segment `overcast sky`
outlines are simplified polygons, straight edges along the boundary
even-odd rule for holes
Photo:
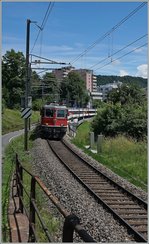
[[[134,76],[147,77],[147,42],[148,38],[147,21],[147,4],[141,6],[141,2],[54,2],[51,6],[50,13],[43,29],[40,33],[39,37],[33,50],[32,51],[39,29],[36,25],[41,26],[50,2],[2,2],[2,54],[9,50],[22,51],[25,56],[26,44],[26,20],[37,21],[37,25],[31,23],[30,40],[30,50],[34,54],[53,60],[70,63],[77,68],[86,68],[93,69],[95,74],[108,75],[129,75]],[[61,67],[55,65],[50,67]]]

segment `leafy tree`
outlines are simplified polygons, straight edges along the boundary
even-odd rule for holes
[[[41,98],[41,93],[42,95],[41,88],[41,80],[40,76],[35,72],[37,71],[31,71],[30,84],[31,82],[31,93],[32,99],[33,101],[37,99],[37,98]]]
[[[9,108],[13,108],[15,104],[20,104],[21,99],[21,95],[24,93],[25,87],[25,58],[22,52],[15,52],[12,48],[11,51],[7,51],[5,55],[2,58],[2,85],[4,93],[3,92],[3,97],[6,103],[6,104]]]
[[[122,84],[124,85],[120,86],[116,89],[112,89],[108,94],[107,99],[108,101],[114,103],[112,104],[121,103],[123,105],[131,103],[136,103],[141,105],[145,100],[146,99],[145,96],[144,90],[135,85],[130,85]]]
[[[137,139],[138,140],[142,139],[142,140],[147,137],[147,107],[145,103],[144,104],[144,105],[139,106],[135,104],[130,104],[124,107],[123,108],[123,115],[121,121],[121,132],[123,132],[125,134]]]
[[[105,103],[100,100],[95,100],[97,99],[93,100],[93,104],[92,102],[93,106],[94,109],[95,107],[95,109],[99,107],[103,107],[104,104]]]
[[[104,104],[104,106],[98,109],[97,114],[93,120],[92,122],[92,126],[94,133],[95,131],[95,136],[96,136],[101,133],[102,133],[106,136],[114,136],[118,134],[121,130],[121,126],[120,121],[121,121],[122,113],[120,104],[113,105],[111,104]]]
[[[43,76],[41,81],[42,83],[41,87],[42,89],[42,94],[48,101],[49,102],[53,102],[55,100],[59,101],[59,97],[60,85],[58,81],[53,73],[50,73],[46,72],[44,76]],[[43,85],[43,89],[42,87]]]
[[[33,101],[32,105],[32,109],[36,111],[40,111],[40,110],[42,106],[42,105],[46,102],[41,99],[37,99]]]
[[[40,76],[35,72],[37,71],[31,71],[31,84],[34,85],[39,85],[41,81],[41,80]]]
[[[147,98],[145,94],[143,89],[135,85],[129,85],[123,84],[122,86],[109,92],[108,97],[108,103],[98,110],[97,116],[95,118],[92,123],[92,127],[96,135],[102,133],[106,136],[115,136],[120,133],[125,135],[130,136],[138,140],[146,138],[147,134]]]
[[[70,72],[68,75],[68,77],[64,79],[61,83],[61,91],[60,95],[61,101],[63,101],[65,100],[69,106],[77,106],[79,107],[84,106],[88,103],[89,99],[89,97],[85,88],[85,84],[84,80],[81,79],[80,75],[74,72]]]

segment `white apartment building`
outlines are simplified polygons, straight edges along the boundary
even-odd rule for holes
[[[113,83],[109,83],[104,85],[101,85],[97,88],[98,92],[102,93],[102,96],[103,100],[106,100],[108,92],[109,92],[113,89],[116,89],[122,85],[122,82],[118,82],[120,81],[116,82],[114,81]]]

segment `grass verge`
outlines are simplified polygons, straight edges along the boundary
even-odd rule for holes
[[[11,141],[11,142],[7,147],[5,153],[5,158],[3,159],[2,172],[2,241],[4,242],[8,242],[9,244],[9,235],[8,214],[8,209],[10,190],[10,184],[13,172],[14,172],[15,168],[15,154],[16,152],[19,156],[19,160],[22,164],[24,168],[28,170],[30,172],[32,172],[32,168],[31,163],[32,159],[30,154],[29,153],[24,151],[24,136],[20,136]],[[44,197],[44,194],[37,188],[36,197],[38,206],[40,210],[41,214],[42,217],[44,221],[48,226],[49,232],[53,235],[58,230],[59,222],[50,214],[49,213],[46,202],[43,201]],[[25,173],[23,175],[23,182],[25,186],[25,188],[28,192],[30,189],[30,183],[31,177]],[[37,230],[39,230],[39,236],[40,242],[44,242],[46,240],[44,235],[43,234],[38,222],[37,223]],[[25,205],[29,211],[29,203],[28,199],[24,193],[24,199]],[[30,151],[33,145],[33,140],[29,140],[28,147]],[[32,138],[31,136],[30,134],[30,138]]]
[[[102,164],[106,166],[114,172],[127,180],[143,190],[147,192],[147,144],[145,141],[139,142],[134,141],[130,138],[127,138],[123,136],[119,136],[114,138],[104,138],[102,146],[102,152],[99,154],[95,154],[88,150],[84,148],[85,145],[89,145],[89,141],[90,123],[86,122],[78,127],[76,138],[71,140],[75,145],[83,149],[84,151]]]
[[[8,242],[9,241],[9,237],[8,218],[8,213],[7,215],[9,201],[10,189],[10,184],[15,167],[15,153],[18,153],[20,158],[29,170],[31,169],[31,167],[28,162],[30,161],[30,155],[26,154],[24,151],[24,146],[23,141],[24,137],[22,136],[19,137],[11,142],[7,147],[5,151],[5,158],[3,159],[2,172],[2,237],[4,242]],[[29,142],[29,146],[31,149],[32,144],[33,143]]]
[[[3,114],[2,115],[2,134],[4,134],[14,131],[24,128],[24,119],[21,118],[21,112],[18,110],[5,109]],[[31,117],[31,124],[33,123],[37,123],[39,119],[39,112],[37,112],[33,111]]]

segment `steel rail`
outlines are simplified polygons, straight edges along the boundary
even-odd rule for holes
[[[61,141],[70,152],[71,150],[71,152],[88,166],[96,172],[101,175],[106,179],[108,179],[108,181],[115,185],[120,189],[125,192],[133,198],[138,201],[139,204],[143,204],[144,208],[147,209],[147,204],[148,206],[147,202],[146,202],[140,198],[133,194],[133,193],[126,189],[122,186],[118,184],[118,183],[114,181],[110,178],[106,176],[103,172],[99,171],[97,168],[92,165],[86,160],[84,159],[72,150],[73,149],[69,147],[64,140],[61,140]]]
[[[84,182],[67,164],[61,157],[58,153],[57,149],[56,151],[54,146],[53,148],[50,141],[47,142],[54,153],[65,166],[77,179],[94,197],[97,201],[101,203],[115,216],[119,219],[119,221],[125,225],[129,231],[134,234],[136,240],[140,242],[147,242],[146,238],[144,238],[144,236],[134,228],[112,208],[100,197],[96,193],[93,189]],[[95,171],[98,175],[100,174],[111,183],[113,184],[111,185],[116,185],[117,188],[122,190],[123,191],[122,195],[124,192],[126,193],[134,199],[141,204],[143,204],[144,208],[147,209],[147,203],[130,192],[112,180],[104,174],[102,173],[90,164],[85,160],[83,159],[77,154],[67,145],[62,141],[60,142],[72,153],[80,160]]]

